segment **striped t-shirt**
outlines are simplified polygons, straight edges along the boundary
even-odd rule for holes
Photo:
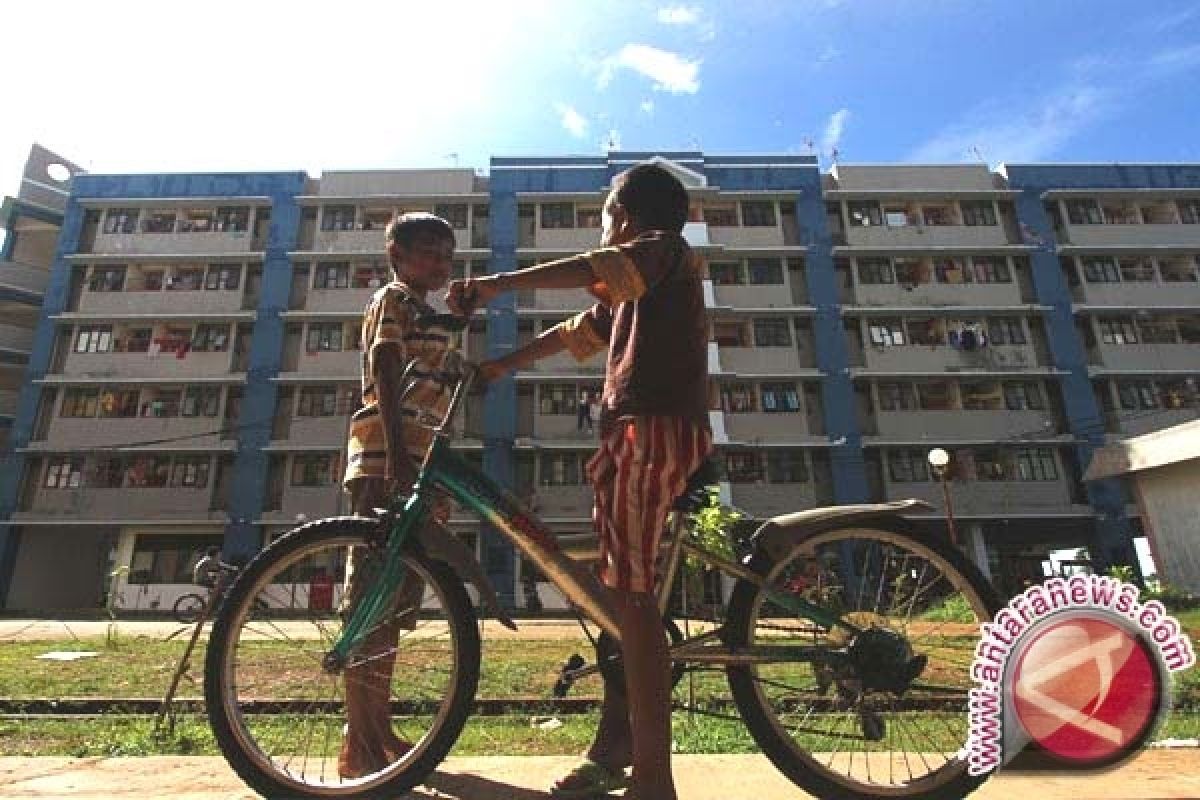
[[[403,282],[394,281],[376,291],[365,309],[362,331],[362,408],[353,415],[350,426],[345,483],[360,477],[383,477],[386,473],[385,437],[374,378],[374,360],[379,345],[388,342],[398,344],[404,366],[413,360],[417,362],[408,377],[417,383],[406,394],[402,405],[404,444],[409,454],[419,466],[434,436],[430,427],[440,422],[449,404],[452,386],[444,386],[440,379],[447,354],[453,347],[454,334],[443,328],[433,327],[419,330],[415,323],[417,316],[435,313],[431,307],[415,295]]]

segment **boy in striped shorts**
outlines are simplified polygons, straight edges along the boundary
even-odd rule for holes
[[[450,273],[455,241],[452,227],[442,218],[426,213],[407,213],[395,219],[386,227],[385,240],[394,280],[375,292],[365,309],[362,330],[362,407],[351,416],[344,485],[350,494],[352,511],[359,516],[375,516],[374,508],[386,506],[389,494],[398,487],[411,487],[434,434],[423,422],[442,419],[451,398],[439,379],[453,336],[442,328],[417,329],[416,317],[436,312],[426,302],[427,293],[444,287]],[[339,774],[345,778],[359,777],[389,766],[412,747],[393,733],[389,708],[399,630],[412,627],[424,585],[411,576],[397,591],[390,617],[369,634],[363,645],[363,658],[345,670],[347,724],[338,760]],[[379,554],[367,546],[352,549],[347,570],[345,608],[357,602],[359,588],[368,584],[360,577],[379,567]],[[447,499],[436,502],[432,517],[444,525],[449,511]],[[407,393],[399,383],[409,363],[414,363]]]
[[[619,612],[626,681],[624,689],[606,686],[600,726],[583,763],[553,786],[550,795],[562,798],[594,797],[627,785],[630,800],[674,800],[676,794],[670,770],[670,670],[665,635],[653,594],[657,545],[671,505],[712,448],[707,413],[707,329],[700,270],[682,232],[688,213],[687,191],[669,171],[655,164],[640,164],[617,176],[603,210],[602,248],[588,253],[509,273],[450,283],[447,301],[452,310],[466,314],[507,290],[588,287],[599,303],[549,330],[522,349],[481,366],[483,377],[490,380],[566,349],[580,362],[607,348],[606,378],[601,401],[599,449],[586,468],[595,492],[594,522],[600,545],[602,580],[611,588]],[[626,779],[624,769],[632,764],[632,779]]]

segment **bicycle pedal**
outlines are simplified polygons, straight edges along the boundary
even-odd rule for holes
[[[572,654],[563,665],[560,669],[560,676],[555,683],[552,690],[553,697],[560,698],[565,697],[574,681],[574,679],[570,674],[582,668],[586,665],[586,661],[580,654]]]
[[[886,732],[886,726],[884,720],[880,715],[873,711],[865,709],[861,709],[859,713],[860,721],[860,725],[862,729],[864,738],[870,741],[880,741],[885,738]]]

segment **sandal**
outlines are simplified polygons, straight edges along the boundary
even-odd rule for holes
[[[623,770],[615,773],[593,761],[586,759],[555,783],[549,791],[550,796],[562,800],[581,800],[598,797],[626,788],[631,784]]]

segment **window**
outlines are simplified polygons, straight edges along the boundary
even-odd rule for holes
[[[143,268],[142,273],[142,284],[141,289],[147,291],[158,291],[162,290],[164,283],[164,271],[155,269],[149,270]],[[133,288],[138,289],[135,285]]]
[[[777,225],[776,210],[774,201],[745,201],[741,203],[742,219],[742,225],[748,227],[773,227]]]
[[[953,224],[951,210],[946,206],[922,206],[922,215],[926,226],[948,226]]]
[[[148,352],[153,336],[153,328],[132,328],[127,330],[125,338],[123,342],[118,340],[115,344],[117,350],[131,353]]]
[[[916,387],[919,405],[922,411],[944,411],[952,409],[952,385],[948,382],[940,381],[925,383],[919,383]]]
[[[1137,344],[1139,339],[1131,318],[1127,317],[1111,317],[1109,318],[1100,318],[1098,322],[1101,336],[1102,344],[1119,345]]]
[[[185,211],[180,226],[180,233],[206,233],[215,230],[215,214],[211,209]]]
[[[201,268],[179,267],[167,280],[167,290],[190,291],[200,290],[204,283],[204,272]]]
[[[188,534],[137,535],[129,575],[129,584],[192,584],[192,568],[199,557],[208,547],[222,545],[222,535],[200,536]]]
[[[762,461],[759,453],[751,451],[731,451],[726,454],[726,472],[730,483],[758,483],[763,481]]]
[[[779,259],[750,258],[747,263],[749,283],[753,285],[780,285],[784,284],[782,264]]]
[[[1024,345],[1027,341],[1024,327],[1020,318],[998,317],[988,319],[988,336],[991,343],[995,345]]]
[[[173,233],[175,228],[176,218],[176,212],[172,211],[152,211],[147,213],[142,222],[142,231],[148,233]]]
[[[857,262],[859,280],[860,284],[890,284],[894,282],[894,276],[890,262],[887,258],[859,258]]]
[[[49,461],[44,484],[45,488],[60,489],[79,488],[82,483],[82,473],[84,461],[82,457],[54,457]]]
[[[96,415],[98,407],[98,389],[91,389],[71,388],[65,392],[59,415],[65,418],[90,418]]]
[[[750,384],[742,383],[722,383],[720,388],[722,409],[728,413],[748,413],[756,411],[754,392]]]
[[[111,266],[109,267],[97,267],[93,269],[88,286],[89,291],[96,292],[118,292],[123,290],[126,274],[126,266]]]
[[[1117,381],[1118,400],[1121,408],[1126,410],[1155,409],[1159,407],[1159,400],[1155,385],[1149,381]]]
[[[1039,384],[1027,382],[1006,382],[1004,386],[1005,407],[1010,410],[1043,410],[1045,405]]]
[[[1180,341],[1185,344],[1200,344],[1200,317],[1181,317],[1176,320]]]
[[[244,232],[248,229],[250,209],[246,207],[218,207],[216,211],[216,230],[220,232]]]
[[[163,455],[134,456],[126,466],[125,477],[125,486],[132,488],[163,488],[167,486],[170,473],[170,457]]]
[[[851,202],[847,204],[850,226],[863,227],[878,226],[882,225],[882,213],[878,203],[869,201]]]
[[[1114,259],[1107,257],[1091,257],[1083,259],[1084,276],[1086,281],[1092,283],[1119,282],[1119,267]]]
[[[308,327],[306,348],[309,353],[314,353],[324,351],[341,351],[343,347],[343,325],[339,323],[312,323]]]
[[[214,417],[218,415],[220,405],[221,391],[219,387],[192,386],[185,389],[181,409],[182,417]]]
[[[543,454],[540,459],[540,485],[545,486],[576,486],[582,483],[579,454],[574,453]]]
[[[761,407],[764,412],[795,412],[800,410],[798,394],[795,383],[763,383],[760,388],[761,398]]]
[[[541,216],[541,227],[545,229],[568,229],[574,227],[574,204],[567,202],[545,203],[540,206]]]
[[[1097,224],[1103,224],[1103,217],[1098,203],[1091,199],[1081,198],[1067,200],[1066,203],[1069,223],[1074,225]]]
[[[771,483],[809,483],[809,476],[806,458],[803,451],[797,450],[768,450],[767,455],[767,480]]]
[[[353,229],[355,220],[355,207],[347,205],[324,206],[321,221],[321,231],[347,231]]]
[[[786,319],[757,319],[753,322],[755,347],[787,347],[791,346],[790,328]]]
[[[964,410],[994,411],[1004,409],[1004,404],[1000,385],[993,381],[971,381],[960,384],[962,400],[962,406]]]
[[[1197,282],[1198,278],[1197,271],[1197,261],[1192,258],[1185,259],[1175,259],[1160,262],[1160,266],[1163,282]]]
[[[736,227],[738,223],[736,207],[731,205],[722,205],[720,206],[705,206],[703,210],[703,217],[706,224],[710,226],[719,227]]]
[[[741,323],[730,321],[716,321],[713,323],[714,341],[721,347],[747,347],[744,335],[744,327]]]
[[[1181,200],[1177,202],[1181,222],[1184,224],[1200,224],[1200,200]]]
[[[580,207],[576,209],[576,227],[582,229],[598,229],[602,228],[602,210],[598,207]]]
[[[928,465],[925,452],[914,449],[898,449],[888,451],[888,466],[890,480],[895,483],[927,482],[929,480]]]
[[[307,417],[316,417],[335,416],[337,407],[337,388],[332,386],[311,386],[301,388],[299,395],[298,416]]]
[[[905,206],[886,206],[883,211],[885,224],[889,227],[905,227],[910,225],[914,222]]]
[[[435,204],[433,211],[434,214],[446,220],[454,230],[465,230],[467,227],[467,204],[455,203],[453,204]]]
[[[172,467],[170,486],[180,488],[203,488],[207,486],[209,477],[210,461],[209,456],[190,456],[186,457],[177,457]]]
[[[348,263],[342,262],[319,262],[316,267],[314,279],[314,289],[345,289],[349,287],[350,268]]]
[[[1052,450],[1048,448],[1034,448],[1017,450],[1016,456],[1017,476],[1020,480],[1031,481],[1053,481],[1058,479],[1057,464]]]
[[[994,204],[990,202],[963,202],[961,206],[964,224],[968,226],[993,226],[997,224]]]
[[[153,396],[151,400],[145,404],[141,410],[142,416],[165,417],[174,417],[179,414],[182,392],[178,389],[159,389]]]
[[[921,282],[923,277],[928,279],[928,271],[924,269],[921,261],[917,259],[905,258],[895,258],[893,266],[895,281],[907,289],[911,289]]]
[[[78,353],[107,353],[112,349],[112,326],[83,326],[78,329],[76,339],[74,351]]]
[[[906,339],[901,319],[874,320],[868,321],[869,339],[872,345],[881,347],[892,346],[904,346]]]
[[[237,265],[209,265],[205,281],[205,290],[235,290],[239,288],[240,282],[241,267]]]
[[[972,276],[976,283],[986,284],[997,283],[1009,283],[1013,280],[1007,262],[1003,257],[988,257],[976,256],[971,258],[972,264]]]
[[[389,208],[380,208],[376,209],[368,208],[363,210],[361,226],[361,230],[366,231],[379,230],[384,231],[393,217],[393,211]]]
[[[709,274],[715,285],[739,285],[744,283],[741,272],[741,265],[737,262],[714,262],[708,264]]]
[[[104,418],[129,418],[137,416],[138,402],[140,393],[137,389],[129,390],[111,390],[107,389],[100,392],[98,403],[99,417]]]
[[[540,387],[539,408],[542,415],[574,415],[577,408],[578,392],[577,388],[571,384],[548,384]]]
[[[944,327],[942,321],[936,318],[907,320],[907,327],[910,345],[937,346],[944,344]]]
[[[139,213],[138,208],[116,208],[107,210],[103,230],[105,234],[131,234],[136,232]]]
[[[1120,259],[1118,263],[1122,281],[1129,282],[1153,282],[1155,278],[1155,270],[1153,262],[1147,259]]]
[[[973,458],[975,466],[975,478],[980,481],[1002,481],[1011,480],[1011,475],[1000,450],[995,448],[986,448],[978,450],[973,453]]]
[[[125,460],[120,457],[100,457],[96,463],[94,470],[89,478],[88,485],[95,488],[115,489],[123,486],[125,471]]]
[[[917,408],[913,387],[909,384],[901,383],[880,383],[878,388],[880,409],[884,411],[911,411]]]
[[[200,352],[222,352],[227,349],[229,330],[228,324],[201,324],[196,327],[195,334],[192,339],[191,349]]]
[[[1138,325],[1138,330],[1142,344],[1174,344],[1178,342],[1178,333],[1172,320],[1166,319],[1157,321],[1151,320],[1141,321]]]
[[[292,463],[291,486],[310,487],[319,487],[333,484],[335,479],[335,457],[330,454],[305,454],[295,456]]]
[[[1195,381],[1191,378],[1180,380],[1168,380],[1161,385],[1160,392],[1163,406],[1168,409],[1174,410],[1192,407],[1196,405]]]

